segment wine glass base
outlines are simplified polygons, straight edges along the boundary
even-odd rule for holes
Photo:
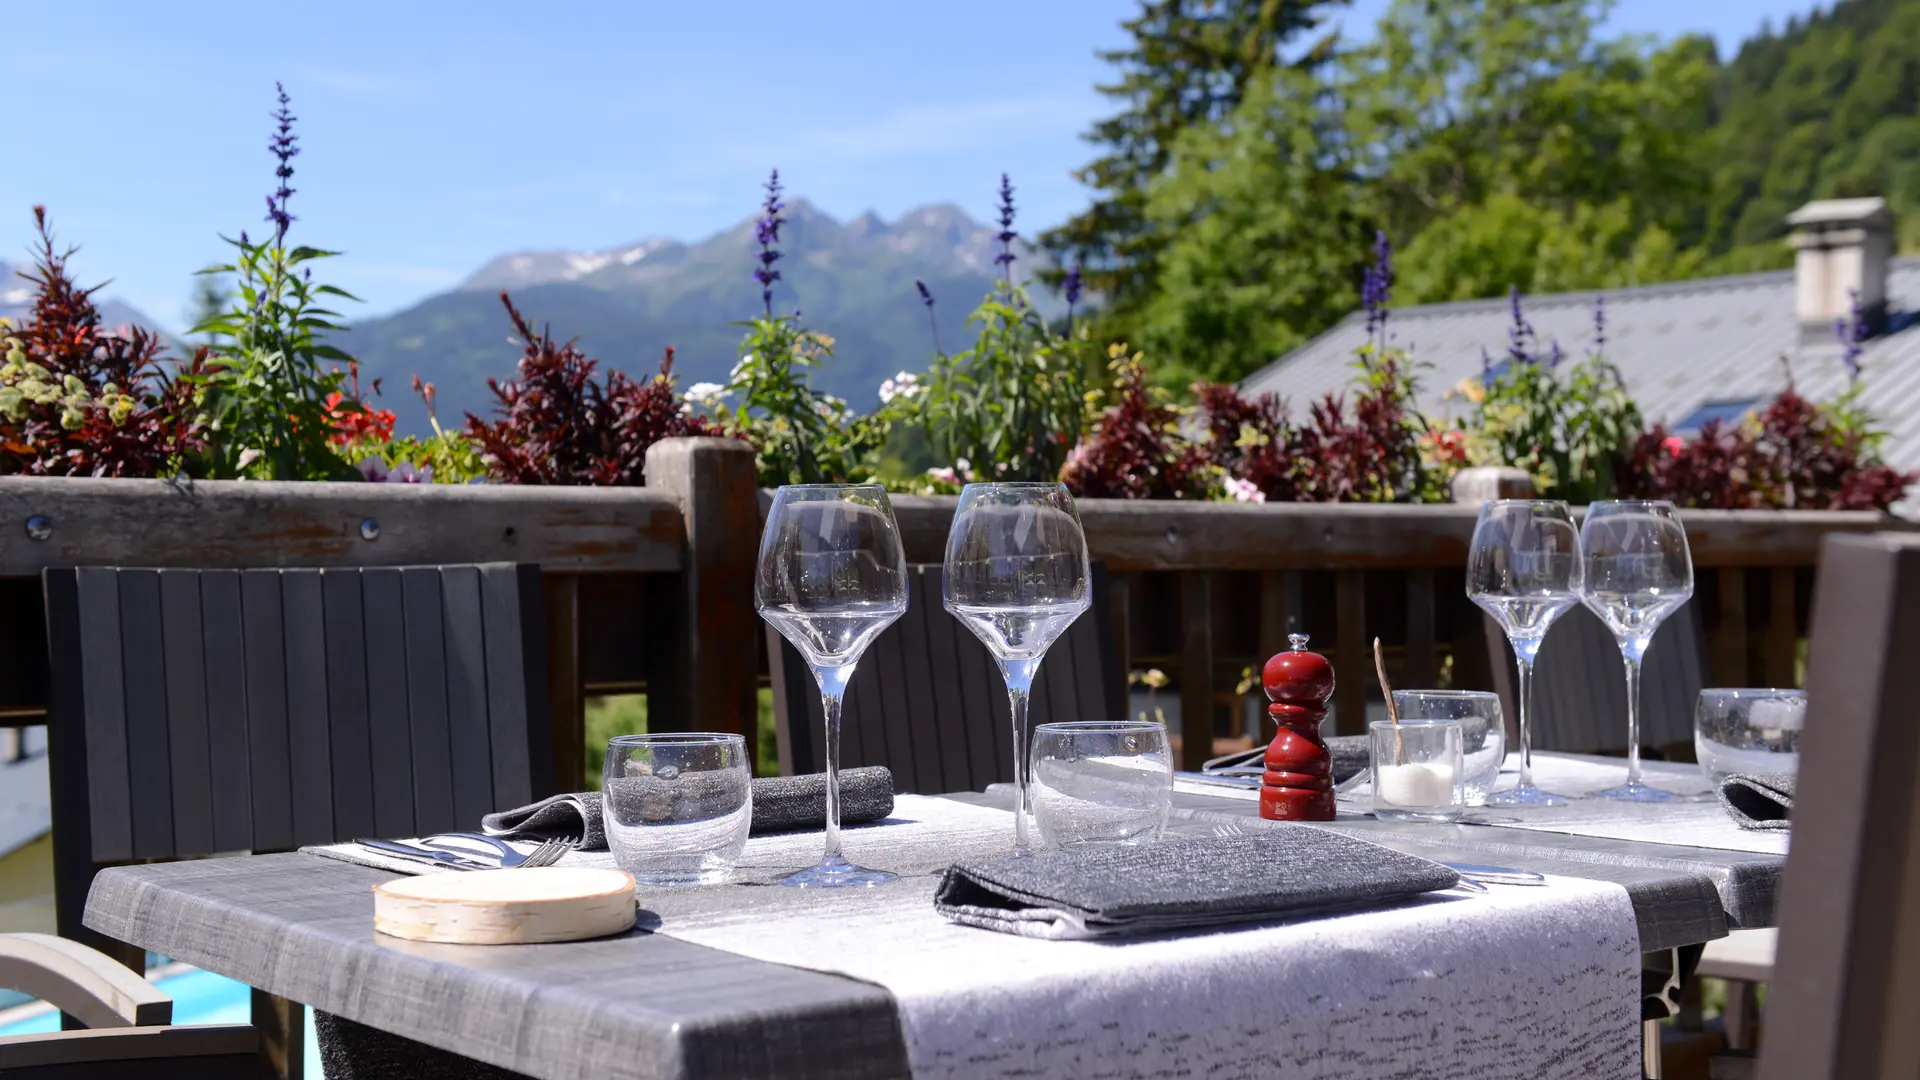
[[[1531,784],[1526,784],[1508,790],[1493,793],[1487,798],[1486,805],[1500,807],[1550,807],[1567,805],[1568,801],[1565,797],[1546,792]]]
[[[1591,797],[1626,802],[1657,803],[1681,801],[1682,797],[1670,792],[1650,787],[1643,782],[1633,781],[1620,786],[1595,792]]]
[[[842,860],[837,862],[825,863],[803,870],[779,879],[777,884],[800,888],[874,887],[894,881],[898,875],[890,872],[868,869]]]

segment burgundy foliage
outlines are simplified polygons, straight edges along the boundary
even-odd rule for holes
[[[716,434],[703,417],[682,414],[671,376],[673,349],[668,346],[659,376],[641,385],[615,369],[599,380],[595,375],[598,363],[581,352],[573,342],[557,344],[546,329],[536,333],[503,291],[500,297],[524,346],[516,380],[487,382],[497,400],[493,420],[467,415],[467,434],[478,442],[492,480],[513,484],[642,486],[646,449],[662,438]]]
[[[1061,472],[1061,480],[1076,497],[1143,499],[1202,498],[1206,494],[1205,454],[1178,433],[1179,412],[1153,396],[1142,368],[1136,360],[1120,360],[1115,363],[1115,402],[1095,423],[1093,432],[1074,448]]]
[[[0,335],[18,340],[27,362],[39,365],[60,385],[70,374],[82,383],[89,398],[76,428],[64,426],[65,402],[24,402],[24,416],[17,421],[0,413],[0,474],[151,477],[169,474],[199,445],[201,432],[194,421],[190,385],[168,378],[161,362],[162,342],[142,327],[104,330],[90,290],[77,287],[66,266],[75,249],[57,250],[44,207],[35,206],[34,215],[38,236],[34,271],[20,275],[38,286],[32,309],[22,325]],[[100,397],[108,384],[133,399],[133,409],[117,422]],[[205,363],[204,348],[186,370],[197,373]]]
[[[1807,509],[1888,510],[1920,476],[1864,461],[1862,447],[1833,424],[1829,415],[1790,386],[1748,425],[1726,425],[1717,420],[1708,421],[1690,442],[1657,425],[1637,440],[1625,482],[1635,497],[1668,499],[1682,506],[1723,509]]]
[[[1295,463],[1290,454],[1292,435],[1286,420],[1285,404],[1278,396],[1270,393],[1249,401],[1234,386],[1223,384],[1198,384],[1195,389],[1207,428],[1205,451],[1209,462],[1229,476],[1251,483],[1266,501],[1297,501],[1300,487]]]

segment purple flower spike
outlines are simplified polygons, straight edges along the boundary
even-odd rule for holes
[[[1377,230],[1372,252],[1375,260],[1363,273],[1362,304],[1367,316],[1367,332],[1370,342],[1377,338],[1379,347],[1384,349],[1394,276],[1392,261],[1393,248],[1384,230]]]
[[[761,249],[758,259],[759,265],[753,272],[754,279],[762,286],[764,311],[771,318],[772,284],[781,278],[780,272],[772,267],[782,256],[775,246],[779,241],[779,229],[786,219],[780,216],[785,204],[781,200],[781,188],[777,169],[773,169],[765,186],[766,194],[763,204],[763,214],[756,224],[755,238]]]
[[[1016,258],[1012,250],[1012,244],[1018,235],[1013,226],[1015,220],[1014,189],[1007,174],[1003,172],[999,192],[1000,204],[997,217],[1002,230],[995,236],[1001,246],[1001,251],[995,258],[1003,273],[1010,277],[1012,264]]]
[[[1532,363],[1533,358],[1528,351],[1527,343],[1537,339],[1533,329],[1525,318],[1522,306],[1521,294],[1516,284],[1510,287],[1510,302],[1512,317],[1512,324],[1509,331],[1509,358],[1514,363]]]
[[[1562,352],[1556,338],[1550,342],[1550,354],[1548,362],[1548,366],[1549,370],[1556,369],[1562,359]]]
[[[934,312],[934,297],[923,281],[915,278],[915,286],[923,304],[926,309],[931,333],[937,354],[944,355],[939,343],[937,322]]]
[[[270,137],[269,150],[279,160],[274,174],[278,179],[278,188],[267,197],[268,213],[265,220],[275,226],[275,245],[282,243],[290,225],[295,218],[287,210],[287,202],[295,191],[289,184],[294,172],[290,161],[299,153],[297,138],[292,129],[296,118],[290,111],[290,98],[281,83],[275,82],[279,106],[270,116],[277,124],[276,133]]]
[[[1083,287],[1081,266],[1076,265],[1068,271],[1064,283],[1064,296],[1069,308],[1069,318],[1071,319],[1073,309],[1077,304],[1081,296]]]
[[[1604,295],[1596,295],[1593,318],[1594,337],[1593,338],[1594,352],[1596,356],[1603,353],[1606,341],[1606,322],[1604,304]]]
[[[1851,301],[1849,317],[1835,321],[1835,332],[1842,345],[1841,361],[1851,383],[1860,379],[1861,361],[1865,343],[1871,335],[1863,314],[1858,291],[1850,290]]]
[[[933,296],[923,280],[915,279],[915,286],[919,294],[924,305],[931,309],[934,303]]]

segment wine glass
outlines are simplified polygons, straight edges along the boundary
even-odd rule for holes
[[[1467,595],[1501,625],[1515,652],[1518,671],[1518,728],[1521,758],[1520,781],[1515,788],[1488,796],[1488,806],[1564,806],[1566,799],[1540,790],[1532,783],[1529,727],[1533,701],[1533,665],[1545,636],[1554,620],[1579,601],[1582,575],[1579,538],[1566,503],[1558,501],[1498,500],[1483,504],[1471,542],[1467,578]]]
[[[961,493],[945,556],[943,595],[945,608],[977,635],[997,660],[1009,694],[1014,737],[1015,815],[1015,856],[1031,854],[1028,827],[1027,711],[1032,682],[1047,649],[1090,604],[1090,567],[1083,531],[1072,496],[1060,483],[983,483],[967,485]]]
[[[780,879],[782,884],[804,887],[874,886],[894,879],[894,874],[855,866],[842,854],[838,776],[840,720],[844,693],[864,649],[907,609],[907,575],[904,554],[889,499],[881,485],[783,485],[775,494],[761,541],[755,587],[755,607],[805,658],[821,690],[824,711],[827,808],[824,855],[818,865]]]
[[[1641,779],[1639,736],[1640,675],[1643,658],[1660,623],[1689,599],[1694,585],[1688,540],[1673,504],[1666,501],[1601,501],[1589,506],[1580,536],[1586,565],[1582,600],[1613,632],[1623,655],[1627,687],[1628,769],[1626,784],[1595,793],[1597,797],[1636,802],[1666,802],[1679,796],[1647,786]]]

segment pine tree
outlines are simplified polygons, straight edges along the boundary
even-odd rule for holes
[[[1085,137],[1106,152],[1075,175],[1099,193],[1092,207],[1039,239],[1061,266],[1083,265],[1087,284],[1122,309],[1151,289],[1164,239],[1150,228],[1145,215],[1146,187],[1168,167],[1175,138],[1187,127],[1219,121],[1237,106],[1253,78],[1285,61],[1282,47],[1323,23],[1322,8],[1347,0],[1143,0],[1141,13],[1121,24],[1134,39],[1130,47],[1103,52],[1100,57],[1119,68],[1119,79],[1096,89],[1123,104],[1122,111],[1095,124]],[[1299,53],[1293,63],[1313,67],[1332,53],[1332,38],[1326,35]]]

